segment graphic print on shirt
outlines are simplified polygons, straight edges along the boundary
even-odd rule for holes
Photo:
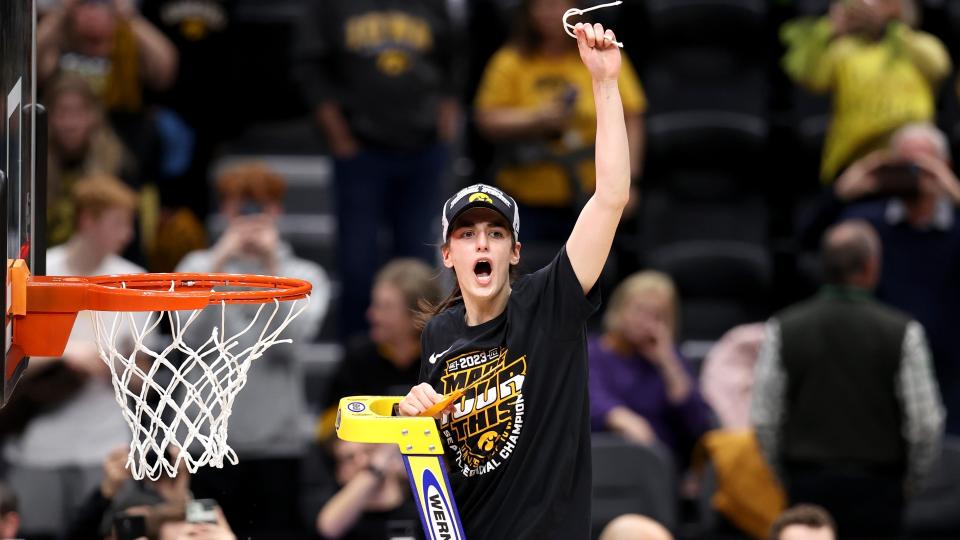
[[[344,41],[347,50],[376,57],[376,65],[387,76],[399,76],[408,72],[413,63],[412,57],[433,49],[434,36],[428,21],[418,16],[396,11],[373,11],[349,17],[346,22]]]
[[[524,420],[524,400],[522,388],[526,373],[526,354],[508,360],[508,349],[501,347],[496,347],[486,351],[473,351],[447,360],[444,373],[441,377],[442,391],[446,394],[456,390],[465,389],[464,395],[456,403],[454,412],[444,418],[441,429],[445,442],[454,454],[456,465],[465,477],[482,475],[494,470],[509,458],[517,444]]]

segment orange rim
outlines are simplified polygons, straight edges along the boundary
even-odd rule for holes
[[[190,294],[208,298],[208,303],[264,303],[272,301],[288,301],[305,298],[311,291],[312,285],[303,279],[245,274],[165,273],[141,274],[118,275],[86,277],[86,281],[96,286],[113,289],[115,293],[127,295],[133,298],[139,297],[146,293],[153,297],[162,296],[166,294]],[[253,288],[258,290],[228,291],[214,291],[214,287],[238,287]],[[173,283],[173,291],[169,290]]]
[[[84,310],[107,311],[162,311],[200,309],[210,304],[260,304],[275,301],[290,301],[305,298],[311,291],[312,285],[306,280],[259,275],[182,273],[151,274],[136,274],[82,277],[74,276],[31,276],[26,279],[26,313],[47,312],[75,312]],[[254,290],[214,290],[223,287],[241,287]]]
[[[308,297],[313,285],[302,279],[243,274],[208,274],[194,273],[140,274],[83,277],[75,276],[30,276],[23,261],[8,262],[8,277],[11,290],[11,304],[8,309],[7,320],[13,319],[12,351],[18,356],[61,356],[78,312],[86,310],[124,312],[195,310],[213,304],[261,304],[277,301],[292,301]],[[221,287],[241,287],[254,290],[214,290]]]

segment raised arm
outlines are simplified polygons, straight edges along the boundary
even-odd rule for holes
[[[595,284],[607,259],[622,212],[629,198],[630,180],[630,153],[622,103],[618,86],[621,58],[612,30],[604,30],[600,24],[588,25],[578,23],[575,28],[581,58],[591,74],[597,118],[597,133],[595,147],[596,175],[596,190],[581,212],[566,245],[566,250],[575,273],[585,293],[590,291]]]
[[[52,10],[39,21],[37,29],[37,68],[38,82],[42,84],[51,78],[57,70],[59,59],[66,33],[68,12],[74,1],[71,0]]]
[[[179,63],[179,54],[174,44],[155,26],[140,14],[136,4],[131,0],[113,0],[114,9],[119,19],[127,23],[136,42],[139,53],[141,77],[149,88],[155,91],[162,91],[168,89],[176,80]]]

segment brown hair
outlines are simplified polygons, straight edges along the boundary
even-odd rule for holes
[[[450,308],[463,301],[462,292],[457,281],[455,271],[451,269],[450,272],[453,276],[454,280],[453,290],[442,300],[438,302],[432,302],[426,299],[419,299],[417,309],[414,314],[415,324],[418,330],[423,330],[431,319]]]
[[[531,55],[537,52],[544,41],[543,36],[539,33],[533,20],[533,3],[539,0],[522,0],[516,9],[514,23],[509,43],[519,50],[523,55]],[[569,0],[569,4],[573,7],[578,7],[578,2],[575,0]]]
[[[450,273],[453,277],[453,287],[450,293],[442,300],[437,302],[422,298],[418,302],[417,309],[415,313],[415,323],[418,329],[422,330],[432,318],[463,301],[462,293],[457,278],[455,270],[450,269]],[[512,285],[519,276],[517,265],[511,265],[509,271],[509,281]],[[512,227],[507,227],[510,231],[510,235],[515,245],[516,240],[513,234]],[[441,247],[447,247],[449,241],[447,239]],[[450,227],[451,232],[455,227],[456,220]]]
[[[125,165],[130,163],[131,159],[119,138],[106,120],[103,104],[93,91],[87,81],[77,75],[64,75],[52,82],[45,94],[45,103],[52,109],[56,108],[58,99],[65,95],[78,95],[92,111],[97,121],[90,135],[89,144],[81,167],[84,173],[100,173],[118,176]],[[71,188],[63,184],[62,152],[55,138],[50,137],[51,142],[48,148],[48,180],[47,184],[48,206],[55,205],[60,198],[67,195]]]
[[[251,200],[266,204],[280,204],[283,200],[286,190],[286,183],[283,177],[265,163],[264,162],[245,162],[230,166],[221,172],[216,181],[217,190],[222,200]]]
[[[118,179],[112,176],[104,174],[95,174],[83,178],[75,183],[72,189],[72,195],[75,207],[75,216],[79,217],[86,212],[98,218],[105,210],[118,207],[135,211],[138,204],[138,199],[136,194],[133,190]]]
[[[435,303],[440,299],[441,292],[432,268],[421,260],[412,258],[399,258],[388,263],[376,275],[374,283],[388,283],[401,291],[408,309],[415,313],[418,311],[420,301]]]
[[[788,509],[781,514],[773,524],[770,529],[769,540],[780,540],[780,536],[783,530],[792,525],[799,525],[811,528],[817,529],[825,527],[836,533],[836,525],[830,514],[823,508],[819,506],[810,504],[800,504]]]

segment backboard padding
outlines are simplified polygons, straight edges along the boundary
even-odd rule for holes
[[[35,142],[37,121],[36,113],[35,44],[36,13],[34,0],[7,0],[0,3],[0,171],[3,177],[0,187],[0,219],[5,225],[4,235],[0,242],[7,259],[24,258],[32,270],[36,258],[45,256],[42,245],[35,242],[34,231],[35,202],[31,196],[35,192],[37,153]],[[8,314],[5,323],[2,361],[3,387],[0,406],[6,403],[25,366],[11,351],[12,322]],[[4,268],[3,304],[9,309],[9,284],[6,273],[9,262]],[[40,215],[45,218],[42,208]]]

